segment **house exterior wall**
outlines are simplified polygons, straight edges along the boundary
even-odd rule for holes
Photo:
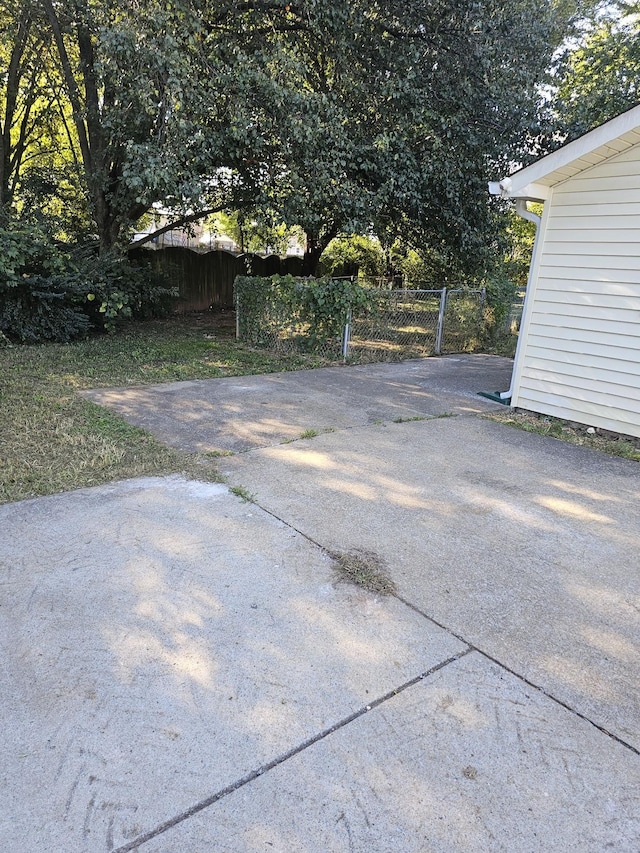
[[[545,204],[537,255],[530,275],[530,287],[521,330],[521,341],[514,368],[512,405],[530,410],[640,437],[640,144],[555,186]]]

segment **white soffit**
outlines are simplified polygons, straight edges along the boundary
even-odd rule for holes
[[[521,169],[499,182],[489,183],[489,193],[509,198],[522,198],[543,201],[549,196],[549,188],[626,150],[636,144],[640,143],[640,105],[629,110],[525,168]]]

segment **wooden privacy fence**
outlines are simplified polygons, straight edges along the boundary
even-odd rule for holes
[[[233,283],[237,275],[265,276],[290,274],[300,276],[302,269],[302,259],[298,257],[261,256],[253,254],[234,255],[220,250],[202,253],[181,247],[169,247],[158,250],[140,249],[133,250],[128,254],[132,261],[148,264],[167,279],[168,285],[178,288],[179,300],[176,306],[176,313],[183,313],[233,307]]]

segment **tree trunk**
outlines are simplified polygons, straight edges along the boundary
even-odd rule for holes
[[[95,187],[93,193],[93,212],[99,240],[99,250],[100,254],[110,251],[115,245],[118,239],[120,228],[119,223],[115,221],[103,192],[99,187]]]
[[[72,110],[72,114],[78,137],[86,184],[89,190],[93,217],[98,232],[100,253],[109,251],[117,244],[122,224],[108,198],[109,186],[104,137],[100,114],[100,97],[96,80],[95,65],[91,35],[85,25],[77,24],[76,39],[81,73],[80,79],[85,90],[81,93],[64,40],[62,27],[52,0],[41,0],[51,26]]]
[[[321,256],[324,251],[333,238],[337,235],[338,231],[336,226],[332,225],[325,234],[321,235],[313,232],[307,232],[307,240],[303,263],[302,276],[317,276]]]
[[[321,245],[314,244],[311,248],[308,242],[303,258],[302,271],[302,275],[306,277],[310,276],[314,277],[317,276],[320,258],[325,247]]]
[[[12,144],[11,133],[15,117],[20,81],[23,71],[23,62],[32,23],[27,11],[23,10],[18,21],[18,27],[12,47],[9,64],[6,72],[4,114],[0,119],[1,152],[0,157],[0,216],[7,214],[11,202]],[[16,162],[12,165],[15,170],[19,169],[21,157],[16,157]]]

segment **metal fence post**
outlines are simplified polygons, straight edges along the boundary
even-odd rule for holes
[[[446,285],[441,292],[438,321],[435,344],[435,355],[441,355],[444,324],[447,293]]]
[[[240,303],[239,294],[236,293],[235,305],[236,315],[236,340],[240,340]]]
[[[342,350],[343,362],[346,363],[348,355],[349,350],[352,315],[351,309],[349,309],[347,315],[343,333],[343,341]]]

